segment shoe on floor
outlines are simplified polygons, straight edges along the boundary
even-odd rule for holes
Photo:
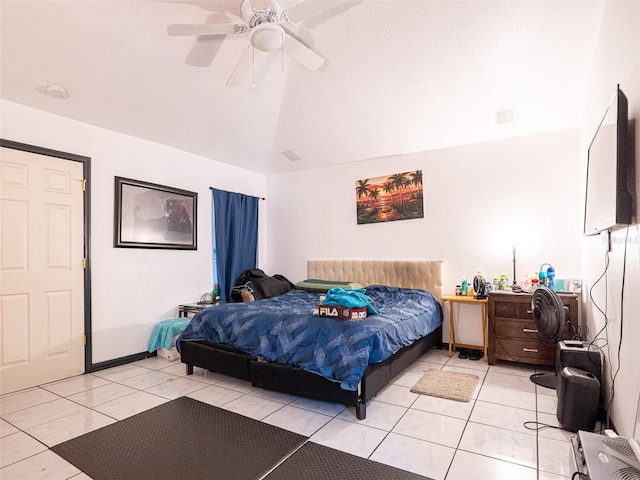
[[[476,361],[484,357],[484,353],[482,351],[478,350],[471,350],[471,351],[468,357],[471,361],[472,360]]]
[[[464,348],[462,349],[461,349],[458,356],[462,359],[468,359],[472,351],[469,349]]]

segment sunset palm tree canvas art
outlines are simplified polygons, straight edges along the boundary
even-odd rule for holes
[[[420,218],[424,218],[423,199],[423,192],[422,169],[408,172],[399,173],[368,179],[357,180],[355,186],[356,190],[357,224],[373,223]]]

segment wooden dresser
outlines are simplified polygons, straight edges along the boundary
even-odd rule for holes
[[[489,293],[488,312],[488,364],[493,365],[497,359],[530,364],[549,366],[555,366],[555,343],[553,339],[538,333],[531,307],[532,294],[493,291]],[[577,294],[559,294],[564,304],[569,307],[571,325],[565,325],[562,338],[567,339],[573,336],[579,323],[579,302]]]

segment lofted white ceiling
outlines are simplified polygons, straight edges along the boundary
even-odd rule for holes
[[[228,22],[224,11],[240,16],[240,0],[132,0],[122,1],[0,0],[0,97],[11,101],[255,171],[270,174],[570,128],[579,127],[604,5],[603,0],[530,1],[354,0],[291,27],[293,33],[327,61],[314,73],[280,52],[262,53],[257,50],[253,69],[239,87],[225,84],[247,45],[248,34],[225,37],[168,37],[166,27],[174,23]],[[67,88],[71,98],[59,101],[45,94],[47,85],[60,84]],[[514,122],[499,124],[497,112],[513,111]],[[290,150],[302,159],[293,162],[280,153]],[[285,9],[300,2],[280,0]]]

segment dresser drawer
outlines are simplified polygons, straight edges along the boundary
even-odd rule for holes
[[[495,342],[495,354],[502,358],[525,363],[529,363],[555,365],[555,346],[544,344],[540,342],[509,338],[497,338]]]
[[[533,320],[531,305],[530,300],[527,302],[499,301],[494,302],[492,314],[496,317],[514,319]]]
[[[515,319],[495,318],[493,333],[496,337],[509,337],[537,341],[542,341],[547,338],[541,334],[539,332],[534,320],[523,320]]]
[[[555,365],[555,340],[539,333],[533,315],[531,304],[533,295],[503,291],[493,291],[489,294],[488,311],[488,361],[491,366],[497,360],[521,362],[531,364],[551,366]],[[577,294],[561,294],[560,298],[565,305],[569,307],[571,325],[565,325],[561,338],[569,338],[576,332],[579,316],[579,306]]]

